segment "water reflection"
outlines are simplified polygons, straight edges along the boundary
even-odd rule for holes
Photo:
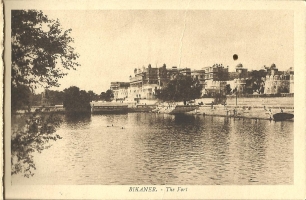
[[[12,115],[11,148],[11,174],[19,174],[19,173],[28,178],[33,175],[36,168],[35,162],[33,157],[33,153],[36,152],[40,153],[44,150],[50,147],[49,141],[55,141],[59,139],[62,139],[60,135],[54,134],[56,130],[60,125],[62,121],[61,116],[53,114],[49,114],[33,113],[35,114],[19,115]]]
[[[70,115],[65,115],[65,120],[68,124],[72,124],[81,123],[86,122],[84,123],[90,122],[91,118],[91,114],[89,113],[81,114],[82,113],[78,114]]]
[[[65,116],[65,121],[67,125],[68,126],[73,129],[84,128],[88,127],[91,121],[91,114],[89,113],[78,113],[80,114],[66,115]]]
[[[170,185],[181,184],[200,185],[207,184],[211,185],[226,184],[293,184],[293,122],[272,122],[264,120],[259,121],[248,119],[239,119],[205,116],[180,116],[152,113],[131,113],[127,115],[95,115],[75,120],[67,120],[65,125],[58,130],[63,136],[62,140],[56,143],[56,147],[45,151],[43,156],[36,156],[35,160],[39,165],[39,173],[30,180],[26,180],[19,177],[14,178],[16,184],[133,184],[165,184]],[[46,167],[45,163],[49,160],[53,161]]]
[[[177,114],[179,115],[175,115],[174,119],[175,119],[174,121],[175,123],[180,125],[183,124],[193,124],[195,121],[195,116],[191,115],[181,114]]]

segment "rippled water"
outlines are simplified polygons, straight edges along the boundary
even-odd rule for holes
[[[126,115],[95,115],[73,119],[67,118],[57,132],[64,138],[53,143],[52,147],[34,155],[37,170],[32,178],[25,178],[21,174],[12,176],[12,184],[93,184],[97,185],[120,184],[156,184],[179,185],[254,184],[293,184],[293,122],[276,122],[264,120],[239,119],[205,116],[176,116],[164,114],[146,113],[130,113]]]

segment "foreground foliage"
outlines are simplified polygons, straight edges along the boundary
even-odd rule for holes
[[[12,17],[11,34],[12,42],[12,82],[14,85],[23,84],[29,85],[34,88],[40,85],[44,87],[59,86],[58,79],[66,75],[65,69],[76,69],[75,67],[80,66],[75,60],[80,56],[75,52],[75,49],[70,45],[74,40],[70,37],[71,29],[66,30],[62,30],[59,20],[49,19],[42,11],[30,10],[12,10]]]
[[[11,143],[11,174],[23,173],[25,177],[29,177],[34,175],[34,170],[36,169],[32,154],[35,152],[41,153],[43,149],[50,148],[49,141],[55,141],[62,138],[57,134],[53,134],[56,132],[56,128],[59,127],[62,121],[61,118],[55,115],[45,116],[41,115],[37,113],[35,113],[26,120],[26,125],[21,128],[17,128],[17,130],[12,130]]]
[[[13,114],[20,109],[30,109],[31,103],[36,97],[33,93],[35,89],[41,87],[45,89],[50,87],[59,86],[58,80],[67,75],[67,70],[74,69],[80,64],[76,61],[79,56],[71,45],[74,41],[70,34],[72,29],[62,30],[59,20],[49,19],[42,11],[32,10],[12,10],[11,15],[11,49],[12,53],[11,62],[11,110]],[[47,143],[51,140],[56,140],[62,138],[54,132],[61,122],[59,117],[54,115],[46,116],[35,113],[26,120],[26,125],[12,130],[11,141],[11,174],[23,173],[27,177],[33,176],[35,168],[35,164],[33,160],[33,152],[40,152],[44,149],[49,147]],[[53,99],[62,99],[60,95],[55,94]]]
[[[24,93],[22,97],[18,97],[18,93],[26,87],[32,90],[41,87],[46,88],[59,86],[58,80],[67,75],[67,70],[74,69],[80,64],[76,61],[79,56],[71,45],[74,41],[70,34],[72,29],[62,30],[59,20],[49,19],[42,11],[32,10],[12,10],[11,27],[11,46],[12,52],[11,73],[12,97],[12,112],[29,105],[27,102],[29,98],[29,93]]]

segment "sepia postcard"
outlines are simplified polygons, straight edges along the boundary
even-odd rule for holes
[[[138,0],[124,1],[101,0],[73,1],[3,0],[4,25],[3,96],[4,199],[305,199],[305,65],[305,1],[208,1],[190,0],[142,1]]]

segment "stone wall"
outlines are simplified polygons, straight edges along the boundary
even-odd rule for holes
[[[294,97],[262,97],[252,98],[242,97],[238,97],[237,100],[237,105],[240,106],[273,106],[277,107],[286,106],[293,107],[294,105]],[[236,97],[234,96],[227,96],[227,105],[236,105]]]

